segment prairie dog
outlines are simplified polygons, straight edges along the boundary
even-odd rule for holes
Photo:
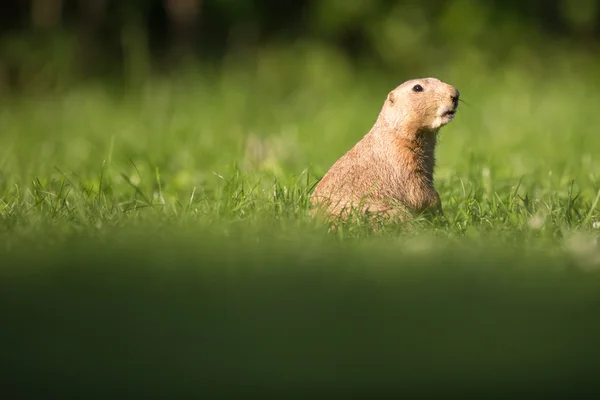
[[[407,80],[389,93],[371,130],[352,148],[333,164],[317,185],[311,196],[312,206],[322,206],[331,215],[344,218],[352,208],[360,213],[394,215],[403,219],[412,214],[428,211],[442,213],[440,197],[434,187],[435,148],[439,129],[452,121],[457,110],[460,93],[456,88],[434,77]]]

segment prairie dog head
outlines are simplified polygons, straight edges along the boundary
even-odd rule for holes
[[[435,131],[447,124],[453,119],[457,109],[460,93],[456,88],[436,78],[429,78],[411,79],[403,83],[390,92],[381,110],[380,117],[386,125],[405,134],[414,134],[418,132]]]

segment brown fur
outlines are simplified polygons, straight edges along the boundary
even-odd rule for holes
[[[352,209],[362,214],[381,214],[398,217],[403,220],[411,214],[433,211],[442,214],[440,198],[434,187],[435,150],[438,131],[452,119],[453,115],[443,115],[448,111],[457,111],[459,93],[454,87],[434,78],[425,78],[406,81],[390,92],[372,129],[352,148],[335,163],[317,185],[311,197],[311,204],[324,206],[325,211],[332,216],[346,217]],[[416,85],[421,85],[422,91],[412,90]]]

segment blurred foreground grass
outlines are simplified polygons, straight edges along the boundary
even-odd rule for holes
[[[191,392],[280,391],[308,386],[326,393],[336,387],[356,393],[389,389],[438,394],[464,390],[507,390],[521,384],[550,392],[593,383],[598,331],[600,250],[598,246],[600,154],[599,61],[574,53],[541,60],[524,55],[495,66],[486,65],[475,53],[449,65],[405,76],[383,76],[367,70],[356,72],[332,51],[291,49],[286,53],[266,53],[247,63],[232,62],[219,71],[191,69],[169,79],[158,79],[122,95],[106,87],[82,86],[54,96],[3,99],[0,114],[0,233],[3,339],[8,362],[3,375],[16,389],[45,391],[145,389],[174,396]],[[333,235],[306,216],[310,188],[333,162],[369,130],[388,91],[407,78],[434,75],[457,86],[465,100],[455,121],[441,132],[436,179],[448,221],[387,228],[373,235],[361,226],[348,226]]]
[[[597,315],[600,306],[599,275],[566,257],[557,257],[540,252],[506,251],[501,247],[465,251],[469,240],[457,247],[425,239],[425,243],[439,246],[416,248],[388,239],[349,246],[331,238],[307,237],[288,242],[277,237],[267,241],[226,237],[199,230],[164,230],[164,239],[126,229],[116,230],[102,247],[95,241],[75,239],[44,252],[20,252],[11,258],[13,268],[0,269],[0,311],[4,325],[0,337],[5,368],[2,372],[5,392],[31,397],[68,396],[107,398],[115,393],[156,397],[282,397],[369,398],[394,395],[450,397],[455,394],[497,398],[520,391],[535,395],[591,394],[595,389],[599,356],[596,343],[600,330]]]

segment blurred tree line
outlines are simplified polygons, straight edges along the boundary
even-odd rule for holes
[[[4,0],[0,7],[0,91],[16,91],[27,85],[55,86],[77,78],[137,76],[151,69],[168,69],[188,60],[217,61],[230,52],[251,54],[254,50],[273,43],[285,46],[299,40],[322,43],[333,47],[353,58],[367,58],[392,67],[423,57],[423,48],[454,52],[458,49],[483,48],[500,56],[515,46],[530,43],[543,43],[551,37],[595,46],[600,36],[600,0],[298,0],[294,1],[266,0]]]

